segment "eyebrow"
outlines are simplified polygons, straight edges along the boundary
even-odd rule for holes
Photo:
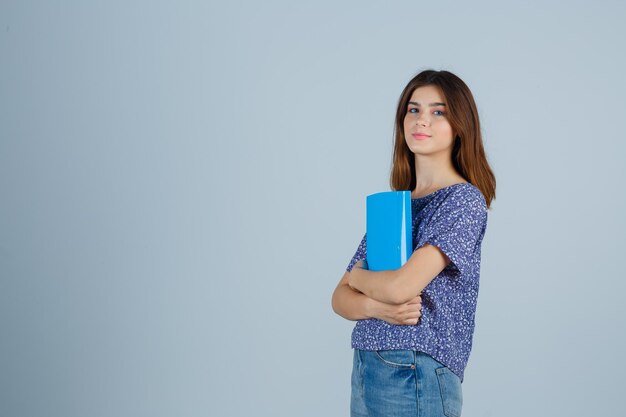
[[[446,104],[445,103],[437,102],[433,102],[435,103],[431,103],[430,102],[429,107],[441,106],[444,106],[445,108]],[[420,103],[415,102],[411,101],[409,101],[408,104],[412,104],[418,106],[420,106]]]

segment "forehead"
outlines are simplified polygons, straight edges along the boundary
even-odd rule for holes
[[[414,90],[409,101],[418,102],[421,104],[425,103],[440,102],[446,102],[439,88],[435,86],[431,85],[419,87]]]

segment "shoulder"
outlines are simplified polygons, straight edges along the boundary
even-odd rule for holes
[[[482,209],[486,210],[486,201],[481,191],[474,185],[469,182],[454,184],[446,188],[440,197],[440,203],[443,205],[465,207],[473,207],[477,209]]]
[[[457,219],[464,218],[468,220],[472,218],[476,221],[485,222],[487,217],[487,210],[486,201],[481,191],[474,185],[468,182],[456,184],[448,187],[438,196],[438,200],[435,204],[435,208],[434,217],[440,219]]]

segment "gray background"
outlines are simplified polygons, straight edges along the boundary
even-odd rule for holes
[[[426,68],[451,70],[472,89],[480,112],[486,150],[499,184],[483,245],[483,262],[474,346],[464,381],[464,416],[581,416],[614,414],[622,403],[626,360],[623,254],[624,244],[624,124],[626,84],[624,50],[626,7],[623,2],[408,2],[175,2],[1,1],[0,12],[0,416],[348,416],[351,364],[350,333],[354,324],[332,313],[330,297],[364,232],[366,194],[387,190],[395,107],[402,88],[413,75]]]

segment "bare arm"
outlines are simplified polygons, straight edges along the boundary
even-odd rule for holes
[[[357,262],[349,276],[349,286],[363,293],[371,298],[385,303],[396,304],[407,302],[420,293],[446,266],[450,261],[444,253],[436,246],[426,244],[413,252],[408,261],[400,268],[396,270],[378,271],[370,271],[363,268],[363,261]]]
[[[375,300],[352,288],[348,285],[348,281],[350,273],[346,272],[340,281],[335,290],[332,297],[332,307],[335,313],[348,320],[354,321],[372,318],[380,319],[392,324],[411,325],[416,324],[421,316],[421,297],[417,296],[406,302],[398,304],[388,304]]]

